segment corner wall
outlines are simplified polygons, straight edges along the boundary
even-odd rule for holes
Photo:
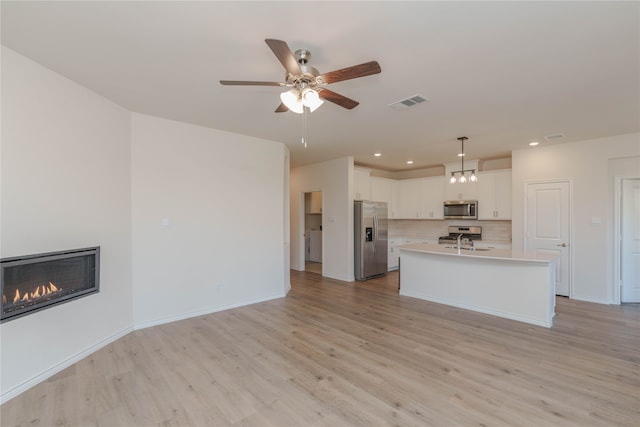
[[[9,49],[1,47],[2,124],[0,145],[0,258],[101,245],[101,292],[0,324],[0,403],[17,395],[134,329],[285,295],[290,287],[288,261],[288,196],[289,152],[283,144],[137,114],[129,111]]]
[[[635,133],[572,143],[566,143],[531,149],[517,150],[512,152],[512,189],[513,199],[512,244],[514,249],[524,249],[524,207],[526,182],[569,178],[573,180],[573,205],[572,228],[573,286],[572,297],[576,299],[608,304],[613,302],[613,238],[614,228],[613,207],[615,190],[612,177],[616,172],[608,170],[617,162],[610,162],[611,159],[640,158],[640,134]],[[597,218],[601,218],[601,223],[597,223]],[[636,174],[640,176],[640,169]]]
[[[1,353],[1,397],[3,401],[16,395],[108,342],[131,330],[133,315],[132,310],[130,188],[131,166],[130,159],[130,113],[112,102],[2,46],[2,81],[1,186],[0,190],[1,218],[0,257],[5,257],[95,246],[101,246],[101,271],[100,292],[4,323],[0,327]]]

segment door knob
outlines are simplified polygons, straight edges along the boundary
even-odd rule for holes
[[[562,243],[555,246],[561,247],[565,247],[569,246],[565,243]]]

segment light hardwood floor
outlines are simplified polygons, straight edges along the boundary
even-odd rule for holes
[[[292,272],[292,289],[288,297],[133,332],[1,406],[1,426],[427,426],[640,426],[640,309],[639,305],[607,306],[558,298],[554,328],[548,329],[397,295],[397,273],[363,283],[345,284],[310,273]]]

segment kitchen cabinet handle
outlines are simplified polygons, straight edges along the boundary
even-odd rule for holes
[[[569,246],[565,243],[562,243],[555,246],[559,247],[565,247]]]

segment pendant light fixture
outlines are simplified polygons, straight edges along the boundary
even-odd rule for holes
[[[465,157],[464,148],[464,141],[468,140],[468,137],[462,137],[457,138],[461,143],[461,152],[459,155],[461,158],[461,169],[456,171],[452,171],[451,174],[450,183],[454,184],[457,183],[464,183],[468,181],[472,182],[476,182],[477,178],[475,174],[475,169],[464,169],[464,155]],[[467,180],[466,173],[471,172],[469,177]],[[455,176],[459,173],[459,177]]]

